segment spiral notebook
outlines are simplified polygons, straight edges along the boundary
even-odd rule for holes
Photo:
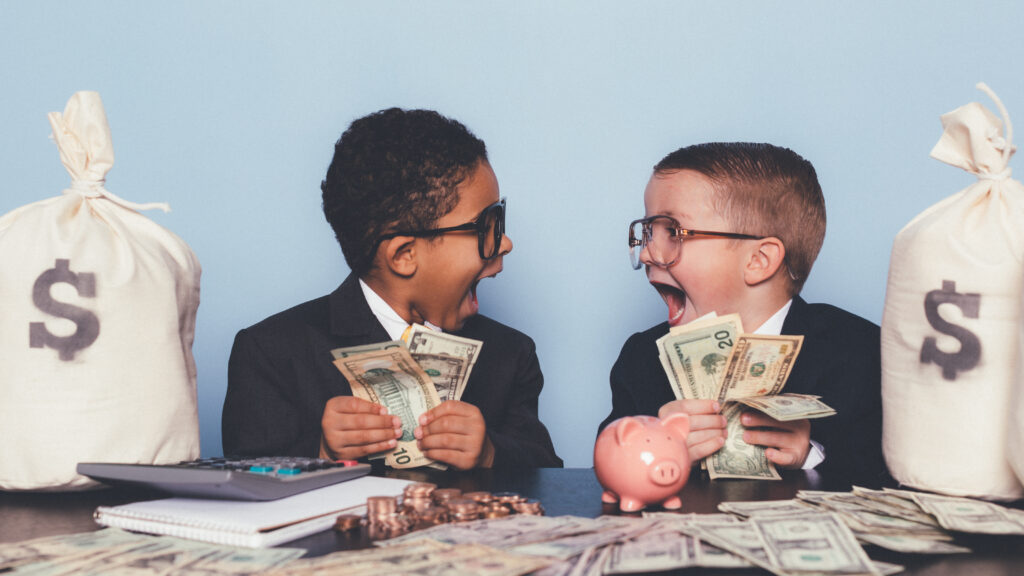
[[[139,502],[110,507],[101,506],[95,510],[94,519],[99,524],[133,531],[192,539],[218,544],[257,548],[273,546],[331,528],[340,513],[362,513],[367,498],[374,496],[399,496],[411,481],[389,478],[365,476],[359,478],[272,501],[253,502],[186,498],[170,498]]]

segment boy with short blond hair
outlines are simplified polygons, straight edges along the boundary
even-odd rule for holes
[[[815,468],[832,472],[849,481],[878,485],[887,477],[881,449],[880,350],[878,325],[827,304],[809,304],[798,296],[823,242],[826,222],[824,201],[813,165],[791,150],[767,144],[739,143],[710,143],[686,147],[670,154],[656,165],[644,194],[646,217],[631,224],[632,252],[635,268],[644,267],[650,282],[668,305],[669,321],[628,338],[611,372],[612,410],[600,428],[623,416],[641,414],[664,416],[675,411],[690,414],[691,432],[687,442],[693,461],[714,453],[724,444],[726,423],[718,403],[711,400],[676,400],[659,360],[655,341],[674,327],[711,313],[738,313],[748,333],[804,335],[803,347],[783,391],[819,395],[838,415],[820,420],[780,422],[752,409],[741,416],[745,442],[765,446],[767,458],[782,468]]]

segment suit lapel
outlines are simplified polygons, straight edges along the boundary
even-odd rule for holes
[[[804,339],[800,354],[794,366],[783,392],[808,393],[813,393],[817,386],[826,359],[822,356],[820,339],[813,326],[809,315],[810,309],[806,301],[798,295],[793,298],[792,304],[785,320],[781,331],[782,335],[803,335]]]
[[[344,345],[356,345],[387,341],[391,338],[372,312],[363,294],[358,277],[354,274],[350,274],[342,284],[328,297],[330,318],[330,329],[332,336]]]

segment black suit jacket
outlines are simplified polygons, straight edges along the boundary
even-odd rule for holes
[[[820,395],[822,400],[837,411],[836,416],[811,420],[811,438],[825,447],[825,461],[817,468],[856,483],[876,486],[888,480],[881,449],[880,331],[877,325],[833,306],[824,304],[808,304],[798,296],[793,300],[781,333],[806,336],[799,355],[783,391]],[[670,331],[668,324],[664,323],[628,338],[611,372],[612,411],[601,424],[599,430],[618,418],[629,415],[644,414],[656,416],[660,407],[676,398],[658,359],[656,340]]]
[[[319,452],[322,414],[327,401],[337,395],[351,395],[351,387],[332,362],[331,349],[391,340],[369,308],[355,275],[349,276],[333,293],[286,310],[237,333],[229,362],[228,386],[222,414],[223,453],[234,455],[291,455],[315,457]],[[484,341],[462,399],[480,408],[486,424],[487,434],[495,448],[494,467],[562,467],[562,462],[555,452],[548,432],[538,418],[538,398],[544,382],[533,342],[528,336],[480,315],[470,318],[458,335]]]

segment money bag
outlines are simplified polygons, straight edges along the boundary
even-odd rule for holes
[[[978,181],[920,213],[896,235],[892,251],[881,333],[883,416],[883,451],[891,474],[904,485],[946,494],[1002,500],[1024,497],[1022,486],[1009,461],[1007,438],[1013,392],[1024,384],[1018,370],[1024,272],[1024,186],[1012,178],[1008,162],[1014,150],[1009,116],[996,95],[983,84],[977,86],[997,103],[1006,124],[979,103],[970,103],[942,116],[943,134],[930,156],[976,175]]]
[[[90,487],[96,483],[76,473],[77,462],[171,463],[199,456],[199,444],[195,365],[192,350],[200,286],[200,264],[186,242],[139,213],[140,209],[167,208],[164,204],[139,205],[119,198],[104,188],[105,178],[114,161],[110,130],[100,97],[96,92],[78,92],[71,97],[63,113],[49,113],[53,136],[72,183],[61,195],[23,206],[0,217],[0,417],[0,488],[11,490],[71,490]]]

